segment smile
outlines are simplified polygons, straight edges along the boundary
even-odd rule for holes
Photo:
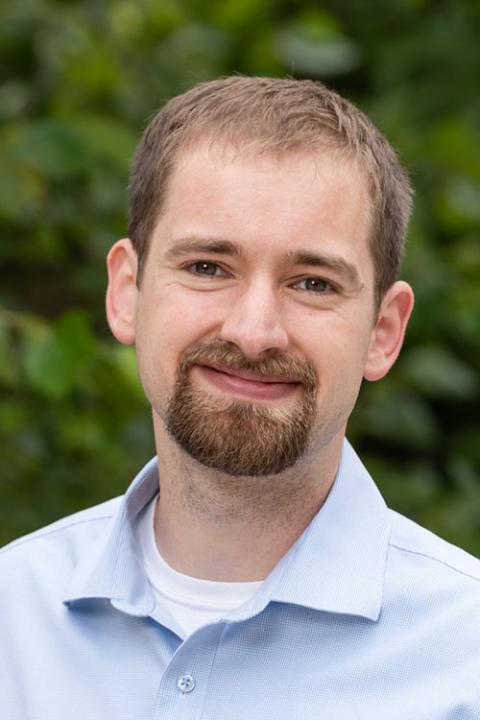
[[[202,378],[222,392],[244,398],[262,400],[273,400],[287,397],[301,384],[300,380],[293,378],[267,377],[256,376],[251,373],[206,365],[195,366]]]

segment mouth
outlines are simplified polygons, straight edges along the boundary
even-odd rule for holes
[[[247,399],[260,400],[274,400],[284,398],[292,394],[302,383],[299,378],[293,377],[260,376],[248,372],[215,365],[199,365],[194,366],[203,379],[210,385],[227,394]]]

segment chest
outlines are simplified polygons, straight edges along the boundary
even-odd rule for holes
[[[54,639],[34,628],[30,647],[17,648],[1,676],[3,702],[7,720],[103,720],[107,717],[123,720],[312,720],[319,719],[335,720],[472,720],[480,715],[480,690],[473,679],[475,658],[459,667],[455,660],[449,661],[448,648],[408,627],[390,636],[366,619],[325,616],[299,608],[295,614],[278,605],[248,621],[206,625],[182,643],[174,633],[150,618],[135,618],[116,612],[89,617],[74,617]]]

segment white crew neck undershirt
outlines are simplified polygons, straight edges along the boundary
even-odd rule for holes
[[[157,601],[170,612],[182,630],[185,638],[204,625],[225,617],[229,612],[241,606],[257,592],[263,581],[249,582],[222,582],[205,580],[185,575],[173,569],[164,561],[159,552],[155,541],[154,524],[155,509],[158,497],[158,493],[143,511],[137,524],[137,537],[144,569]]]

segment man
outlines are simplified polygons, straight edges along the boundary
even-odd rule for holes
[[[372,382],[384,376],[397,358],[413,304],[413,290],[397,276],[411,204],[408,180],[388,142],[360,111],[322,85],[307,81],[236,77],[202,84],[170,102],[150,123],[138,148],[131,177],[129,238],[117,242],[108,255],[107,315],[113,334],[122,343],[135,344],[140,376],[152,410],[157,456],[139,474],[124,496],[58,522],[8,546],[2,554],[1,707],[4,720],[184,720],[308,720],[321,717],[330,720],[472,720],[480,717],[479,641],[480,563],[387,508],[344,434],[363,378]]]

